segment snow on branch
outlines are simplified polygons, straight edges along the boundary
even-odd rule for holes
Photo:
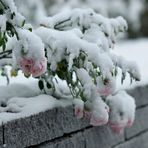
[[[39,88],[45,93],[49,92],[54,96],[59,96],[59,92],[57,88],[58,82],[60,80],[65,81],[74,100],[73,102],[75,106],[75,115],[79,118],[85,116],[90,119],[90,124],[97,126],[105,124],[109,122],[112,129],[117,129],[113,127],[120,124],[120,119],[117,125],[116,120],[112,120],[112,112],[108,111],[118,108],[121,104],[121,107],[125,105],[132,98],[125,93],[117,92],[116,87],[116,80],[118,68],[122,69],[122,76],[121,81],[125,80],[126,73],[129,73],[131,79],[138,81],[140,80],[140,76],[137,65],[113,54],[111,51],[114,47],[116,40],[116,36],[121,32],[127,31],[127,23],[122,17],[112,18],[108,18],[96,13],[91,9],[75,9],[60,13],[52,17],[43,17],[40,21],[40,25],[34,28],[31,24],[25,24],[25,18],[18,12],[13,0],[0,0],[0,56],[0,67],[10,64],[12,65],[12,75],[20,69],[26,77],[33,76],[39,80]],[[134,104],[126,106],[127,110],[123,110],[122,114],[127,113],[129,109],[135,110],[134,102],[130,101],[129,103]],[[122,125],[122,130],[125,126],[133,124],[133,117],[126,122],[127,123]]]

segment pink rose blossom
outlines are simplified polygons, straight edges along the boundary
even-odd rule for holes
[[[98,108],[93,109],[91,113],[90,122],[91,125],[95,126],[99,126],[104,125],[108,123],[108,116],[109,118],[108,113],[108,109],[109,111],[108,107],[105,106],[104,108],[100,106],[100,110],[98,105]]]
[[[83,109],[81,107],[77,106],[75,106],[75,116],[79,119],[83,117]]]
[[[97,88],[97,92],[102,96],[108,96],[113,93],[114,93],[114,92],[116,88],[116,79],[115,78],[111,78],[107,80],[106,84],[103,84],[102,79],[98,77],[97,81],[98,85]]]
[[[84,117],[85,117],[89,119],[91,118],[91,112],[89,111],[84,111]]]
[[[84,111],[84,117],[88,118],[89,120],[90,118],[90,124],[94,126],[100,126],[106,124],[107,124],[108,120],[102,119],[99,117],[98,117],[94,114],[93,113],[93,112],[88,111]]]
[[[20,68],[24,73],[26,75],[31,75],[31,73],[33,77],[36,77],[42,75],[44,72],[45,74],[47,64],[46,59],[44,59],[40,60],[40,59],[35,61],[34,59],[24,58],[22,58],[19,63]]]
[[[114,133],[121,134],[123,133],[124,129],[126,126],[126,124],[116,123],[108,122],[110,123],[108,123],[111,129]]]
[[[101,94],[103,96],[107,96],[111,94],[112,93],[112,89],[110,87],[106,86],[104,88],[100,89],[98,89],[99,94]]]
[[[117,134],[122,134],[124,131],[124,127],[111,127],[112,131]]]
[[[107,124],[109,116],[108,114],[109,110],[109,108],[105,102],[100,98],[99,97],[95,99],[91,102],[92,104],[87,103],[89,104],[89,109],[91,110],[87,111],[84,111],[84,116],[88,118],[90,120],[90,124],[94,126],[100,126],[106,124]]]
[[[132,126],[134,121],[131,119],[129,119],[127,123],[127,127],[131,127]]]
[[[32,59],[22,58],[19,63],[19,65],[21,69],[24,73],[24,74],[29,75],[31,74],[31,70],[34,64],[34,61]]]
[[[46,59],[42,59],[44,60],[36,61],[36,62],[32,68],[31,71],[32,76],[35,77],[42,75],[44,73],[45,73],[47,66],[47,64]]]
[[[118,134],[123,133],[124,128],[127,127],[131,127],[132,126],[134,121],[130,119],[129,120],[125,121],[127,120],[115,122],[109,121],[108,123],[109,127],[113,130],[112,131]]]
[[[84,107],[84,102],[80,99],[75,99],[73,100],[74,106],[74,112],[75,116],[79,119],[83,117]]]
[[[90,124],[94,126],[99,126],[107,124],[108,120],[103,119],[99,118],[98,118],[92,114],[90,120]]]

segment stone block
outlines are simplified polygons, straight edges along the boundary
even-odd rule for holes
[[[126,142],[116,146],[113,148],[148,148],[148,132],[144,132],[146,133],[140,134],[141,135],[134,137],[136,138],[133,138],[128,141],[126,141]]]
[[[127,139],[128,139],[140,133],[141,132],[142,132],[148,129],[148,106],[146,107],[142,107],[144,108],[137,109],[136,114],[135,121],[132,127],[131,128],[127,128],[125,131],[126,140]]]
[[[3,128],[4,127],[0,126],[0,148],[4,147],[3,146],[3,141],[4,143],[3,138]]]
[[[112,146],[124,141],[124,135],[120,134],[122,135],[118,135],[114,133],[106,126],[102,126],[98,127],[94,127],[91,129],[89,129],[85,131],[84,132],[85,137],[86,141],[86,148],[110,148]]]
[[[122,135],[117,135],[113,134],[109,128],[105,126],[100,126],[102,127],[90,127],[82,130],[75,133],[70,134],[57,139],[52,141],[46,142],[37,146],[34,146],[34,148],[109,148],[112,146],[124,141],[124,136]]]
[[[70,136],[61,137],[63,138],[58,139],[48,142],[47,142],[43,144],[37,145],[39,146],[35,146],[32,148],[86,148],[85,145],[86,143],[84,137],[83,132],[77,132],[79,133],[68,135]]]
[[[130,94],[130,95],[134,97],[136,101],[136,106],[138,107],[148,104],[148,85],[144,86],[140,86],[126,91]]]
[[[4,134],[5,138],[5,142],[7,145],[7,147],[16,148],[25,147],[33,145],[36,145],[45,141],[46,141],[62,136],[66,133],[70,133],[70,132],[78,130],[85,127],[89,126],[89,122],[85,119],[82,119],[78,120],[73,114],[73,108],[74,107],[70,106],[69,107],[63,108],[62,107],[53,109],[54,110],[49,110],[32,116],[12,121],[5,124],[5,132]]]

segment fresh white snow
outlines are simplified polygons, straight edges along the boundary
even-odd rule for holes
[[[0,112],[3,112],[1,113],[0,114],[0,125],[9,121],[12,120],[29,116],[35,114],[40,113],[38,112],[43,112],[50,109],[61,106],[62,107],[64,107],[68,105],[72,104],[72,101],[64,100],[58,100],[52,97],[52,96],[41,94],[43,95],[39,95],[34,97],[25,98],[27,97],[15,97],[8,100],[6,105],[8,106],[6,107],[0,107]]]

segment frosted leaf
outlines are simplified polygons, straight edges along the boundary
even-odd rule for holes
[[[120,56],[118,56],[114,54],[111,53],[110,55],[114,64],[115,65],[119,67],[120,68],[121,68],[123,74],[127,74],[125,73],[128,72],[132,78],[133,78],[138,81],[141,79],[141,75],[140,74],[139,69],[136,63],[131,61],[127,61],[127,60]]]

